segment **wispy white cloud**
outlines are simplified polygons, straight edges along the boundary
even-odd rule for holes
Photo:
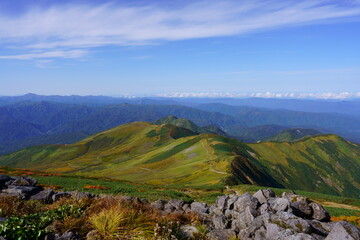
[[[83,50],[69,50],[67,51],[50,51],[38,52],[38,51],[31,53],[12,55],[4,55],[0,56],[0,59],[9,59],[24,60],[41,59],[62,58],[81,58],[87,55],[89,51]],[[41,62],[44,63],[44,61],[48,62],[50,60],[45,60]]]
[[[269,92],[247,93],[208,93],[204,92],[200,93],[190,92],[186,93],[182,93],[177,93],[159,94],[156,96],[162,97],[183,98],[187,98],[191,97],[196,98],[246,98],[250,97],[265,98],[286,98],[307,99],[305,98],[314,99],[343,99],[356,98],[360,98],[360,92],[338,92],[340,93],[333,92],[311,93],[279,93]]]
[[[78,49],[111,45],[125,46],[151,44],[166,41],[236,35],[245,34],[251,32],[319,22],[323,22],[360,15],[360,3],[355,0],[340,4],[327,0],[283,1],[271,0],[245,1],[225,0],[223,1],[198,1],[178,7],[166,7],[161,5],[131,6],[119,5],[114,3],[98,5],[82,4],[75,3],[53,5],[47,8],[31,7],[21,15],[10,16],[0,12],[0,42],[3,46],[33,49],[45,49],[52,50],[62,48]],[[46,53],[36,55],[29,53],[15,56],[2,56],[2,58],[23,59],[40,58]],[[67,56],[81,57],[83,54],[68,52]],[[53,57],[63,57],[67,54],[53,54]]]

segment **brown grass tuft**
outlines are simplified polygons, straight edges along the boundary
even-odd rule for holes
[[[34,200],[20,200],[19,198],[15,197],[0,197],[0,213],[2,217],[11,217],[25,215],[45,211],[45,206],[38,201]]]

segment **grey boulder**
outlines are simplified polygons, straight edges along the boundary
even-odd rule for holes
[[[56,193],[51,189],[45,189],[32,196],[31,195],[30,199],[35,200],[41,201],[41,202],[49,204],[53,202],[52,196]]]
[[[319,221],[323,221],[325,222],[330,221],[330,216],[328,212],[323,208],[323,206],[317,203],[313,202],[312,201],[309,205],[312,209],[312,218],[317,220]]]
[[[345,240],[359,240],[360,238],[360,229],[350,223],[343,221],[339,221],[341,222],[336,223],[331,231],[325,239],[326,240],[340,240],[344,239]]]

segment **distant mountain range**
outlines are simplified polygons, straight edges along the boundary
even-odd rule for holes
[[[353,116],[330,113],[317,113],[238,106],[233,106],[216,103],[207,104],[191,103],[179,103],[175,106],[176,100],[156,99],[132,99],[90,96],[86,97],[76,96],[42,96],[30,94],[24,96],[14,97],[0,97],[0,144],[0,154],[6,154],[28,146],[48,143],[53,144],[68,144],[73,143],[93,134],[106,130],[119,125],[136,121],[147,121],[152,122],[171,115],[181,119],[188,119],[201,128],[194,131],[199,133],[206,132],[214,133],[225,136],[229,136],[245,142],[255,142],[260,141],[277,134],[284,129],[297,128],[313,129],[325,133],[334,133],[354,142],[360,142],[359,130],[360,126],[360,119]],[[176,122],[168,122],[176,125]]]
[[[230,184],[238,184],[242,183],[276,187],[282,187],[354,197],[360,197],[360,146],[335,135],[322,135],[306,137],[294,142],[267,142],[247,144],[234,139],[209,133],[201,134],[186,128],[166,123],[158,125],[145,122],[135,122],[116,127],[106,131],[96,134],[74,144],[32,146],[11,154],[0,157],[0,165],[11,167],[17,167],[88,176],[108,177],[155,184],[180,184],[201,185],[221,183]],[[202,128],[189,121],[169,117],[160,121],[175,121],[196,130]]]
[[[257,98],[176,98],[154,97],[149,97],[139,98],[98,96],[80,96],[76,95],[66,96],[54,95],[46,96],[29,93],[21,96],[0,96],[0,105],[18,102],[27,102],[32,101],[36,102],[43,101],[74,104],[93,105],[104,105],[126,103],[137,104],[174,105],[184,105],[192,107],[203,104],[218,103],[234,106],[245,106],[249,107],[273,109],[279,110],[279,109],[303,112],[324,113],[335,113],[352,116],[360,117],[360,99],[346,100],[298,99]]]

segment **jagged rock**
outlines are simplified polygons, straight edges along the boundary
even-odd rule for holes
[[[286,198],[273,198],[275,199],[270,199],[269,202],[271,209],[273,209],[275,212],[284,211],[290,210],[290,201]]]
[[[342,239],[351,240],[359,240],[360,238],[360,229],[356,227],[352,224],[344,221],[339,221],[341,222],[336,223],[331,231],[325,239],[326,240],[338,240]]]
[[[277,224],[272,223],[268,223],[266,226],[266,238],[264,239],[283,239],[294,234],[294,231],[291,229],[285,229],[281,227]]]
[[[293,192],[291,193],[292,192],[288,193],[290,192],[284,192],[282,195],[283,198],[287,198],[291,203],[302,201],[307,202],[309,201],[308,198],[304,197],[305,196],[298,195]]]
[[[227,218],[223,215],[217,215],[219,216],[214,216],[212,219],[213,224],[215,229],[227,229],[229,226],[229,222]]]
[[[257,215],[257,208],[259,205],[259,201],[254,197],[248,193],[245,193],[237,198],[237,199],[234,203],[234,210],[240,212],[246,211],[244,210],[248,207],[249,207],[251,212],[255,215]]]
[[[310,235],[302,233],[297,233],[299,234],[295,234],[287,237],[283,240],[317,240],[314,238]]]
[[[239,233],[239,237],[240,239],[251,240],[255,239],[258,240],[266,239],[266,233],[265,222],[269,223],[268,222],[270,218],[270,214],[268,213],[263,214],[265,215],[261,215],[255,218],[250,224],[251,225],[244,229],[241,229]]]
[[[336,223],[337,222],[321,222],[317,220],[308,220],[308,222],[312,228],[312,231],[316,234],[324,237],[328,235]]]
[[[67,192],[58,192],[53,195],[52,196],[52,201],[55,202],[61,199],[62,198],[70,198],[72,196],[71,193]]]
[[[229,239],[236,236],[236,234],[233,230],[229,229],[215,229],[211,231],[206,235],[206,236],[208,240],[220,240]]]
[[[10,189],[16,189],[20,190],[25,193],[30,194],[32,194],[41,190],[43,189],[40,187],[35,186],[19,185],[9,185],[8,187],[8,191]]]
[[[272,210],[269,204],[267,203],[262,204],[259,208],[259,212],[261,216],[262,215],[268,212],[271,212]]]
[[[276,224],[281,227],[285,229],[290,229],[297,233],[311,233],[311,227],[309,223],[305,220],[294,215],[294,214],[287,212],[279,212],[271,216],[270,222]]]
[[[235,209],[234,208],[234,203],[238,200],[239,196],[229,196],[229,200],[228,198],[226,205],[226,209],[231,210]]]
[[[191,211],[199,214],[205,214],[209,212],[209,208],[206,203],[194,202],[192,204],[191,202],[190,208],[191,206]]]
[[[246,228],[248,225],[247,219],[245,213],[246,212],[243,212],[238,215],[240,216],[232,220],[231,227],[231,229],[237,232],[238,232],[242,229]]]
[[[189,204],[185,204],[182,206],[182,210],[186,212],[190,212],[191,210],[190,205]]]
[[[274,191],[270,189],[267,189],[263,190],[258,190],[255,194],[254,192],[253,197],[257,198],[260,203],[261,204],[266,203],[269,198],[274,198],[276,196],[274,192],[272,192]]]
[[[7,182],[6,185],[11,186],[9,185],[20,186],[36,186],[37,182],[37,180],[30,177],[22,176],[19,177],[14,179]]]
[[[164,206],[164,210],[167,212],[180,211],[182,211],[182,206],[184,205],[184,201],[179,199],[173,199],[169,200]]]
[[[317,203],[313,202],[312,201],[309,205],[312,209],[312,218],[317,220],[326,222],[330,220],[330,216],[328,212],[323,208],[323,206]]]
[[[42,188],[33,186],[23,186],[9,185],[7,189],[3,189],[2,192],[3,193],[7,194],[9,196],[14,196],[18,197],[22,199],[27,199],[32,195],[37,193],[42,190]]]
[[[251,224],[250,223],[254,220],[254,218],[258,216],[258,212],[253,213],[255,212],[251,210],[250,206],[247,206],[244,212],[245,216],[245,218],[247,226]]]
[[[216,200],[216,206],[222,213],[225,209],[226,207],[227,209],[227,203],[229,199],[229,196],[228,195],[224,195],[222,196],[218,196]]]
[[[43,190],[34,195],[31,196],[30,199],[35,200],[41,201],[41,202],[49,204],[53,202],[52,196],[56,193],[51,189],[46,189],[44,190]]]
[[[179,235],[184,239],[193,239],[195,234],[199,233],[198,229],[195,227],[191,225],[181,225],[179,231]]]
[[[233,218],[234,219],[239,218],[241,213],[237,211],[233,210],[225,210],[225,214],[224,212],[225,217],[229,218]]]
[[[73,191],[71,192],[70,193],[74,199],[78,200],[85,199],[91,199],[97,197],[97,195],[92,193],[86,192]]]
[[[239,239],[244,240],[262,240],[266,239],[266,228],[263,226],[260,227],[260,228],[253,230],[246,229],[242,229],[238,235]]]
[[[292,209],[292,213],[297,216],[303,218],[308,218],[313,214],[313,210],[312,209],[308,203],[307,201],[298,201],[294,202],[290,202],[292,203],[290,205]]]

